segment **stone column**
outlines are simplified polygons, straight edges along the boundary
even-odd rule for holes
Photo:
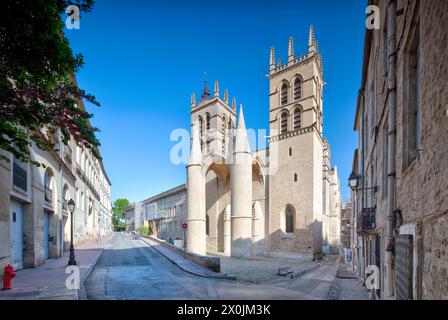
[[[200,146],[198,123],[194,123],[192,129],[192,144],[189,162],[187,166],[187,203],[188,207],[187,220],[188,225],[187,234],[187,250],[190,252],[202,255],[206,255],[206,232],[205,193],[205,179],[201,172],[202,164],[202,156]]]
[[[230,219],[231,215],[231,206],[229,203],[226,207],[224,217],[224,252],[225,256],[230,256],[231,244],[231,223]]]
[[[238,257],[246,257],[251,255],[252,237],[252,157],[249,146],[242,107],[240,107],[238,126],[236,130],[234,154],[234,161],[231,170],[231,251],[231,256]]]

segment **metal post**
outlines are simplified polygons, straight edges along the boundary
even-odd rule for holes
[[[74,220],[73,215],[73,211],[71,211],[71,229],[70,234],[71,238],[70,249],[70,253],[69,258],[68,265],[77,265],[75,258],[74,248],[73,241],[73,232],[74,226],[73,224]]]
[[[186,234],[186,230],[184,227],[184,256],[185,260],[187,259],[186,255],[187,241]]]

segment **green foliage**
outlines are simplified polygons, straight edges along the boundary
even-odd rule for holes
[[[116,199],[113,205],[112,212],[112,222],[114,226],[114,230],[117,231],[124,231],[126,226],[125,223],[125,209],[131,205],[128,199],[120,198]]]
[[[63,32],[67,15],[64,9],[70,4],[78,5],[80,12],[89,12],[93,6],[93,0],[70,1],[66,0],[23,0],[19,1],[2,1],[0,13],[0,148],[10,152],[18,159],[25,162],[30,161],[28,148],[33,142],[44,151],[54,149],[56,142],[52,137],[60,128],[64,144],[68,141],[71,134],[77,143],[92,150],[93,154],[99,157],[97,150],[99,143],[95,135],[96,129],[91,126],[89,120],[93,116],[79,107],[83,99],[99,106],[94,96],[88,94],[77,86],[74,75],[83,65],[83,58],[81,54],[74,55]],[[42,127],[48,130],[46,134],[42,134]]]
[[[150,235],[150,228],[147,226],[140,226],[136,231],[141,234],[144,235]]]

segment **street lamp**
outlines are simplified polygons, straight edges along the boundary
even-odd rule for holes
[[[362,177],[353,172],[351,172],[351,173],[348,180],[348,184],[351,189],[355,192],[356,191],[370,190],[373,189],[375,193],[376,192],[378,191],[379,187],[377,186],[366,188],[358,188],[360,181]]]
[[[353,190],[357,188],[359,183],[359,176],[353,172],[351,172],[351,173],[348,180],[349,184],[349,187]]]
[[[75,207],[75,203],[71,198],[68,202],[68,207],[71,214],[71,221],[70,238],[71,236],[70,243],[70,251],[68,265],[76,265],[75,254],[74,252],[73,237],[74,221],[73,214]]]

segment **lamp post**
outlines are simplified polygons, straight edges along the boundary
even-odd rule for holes
[[[379,187],[377,186],[366,188],[358,188],[360,181],[362,177],[353,172],[351,172],[351,173],[348,180],[348,184],[349,186],[354,192],[359,191],[368,190],[372,190],[376,193],[378,191]]]
[[[68,202],[68,206],[71,216],[71,220],[70,239],[70,251],[68,265],[77,265],[76,263],[74,249],[73,241],[73,237],[74,221],[73,214],[75,207],[75,203],[71,198]]]

